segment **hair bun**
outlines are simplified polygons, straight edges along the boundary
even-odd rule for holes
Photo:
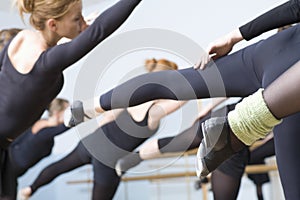
[[[150,72],[154,70],[156,66],[157,62],[158,61],[154,58],[150,59],[147,59],[145,62],[145,66],[146,70]]]

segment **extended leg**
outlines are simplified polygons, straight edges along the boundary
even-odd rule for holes
[[[89,163],[89,159],[83,160],[80,152],[79,151],[83,148],[78,148],[78,145],[71,153],[64,158],[50,165],[43,170],[38,176],[30,187],[31,188],[24,188],[20,193],[24,196],[30,196],[35,192],[41,187],[49,183],[55,179],[57,177],[62,174],[70,171],[85,164]]]

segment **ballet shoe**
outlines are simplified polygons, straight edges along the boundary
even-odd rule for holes
[[[195,189],[198,190],[202,188],[202,184],[208,184],[209,183],[209,179],[206,177],[203,178],[195,181],[194,186]]]
[[[125,174],[129,169],[134,167],[138,165],[142,160],[140,157],[138,152],[134,152],[132,153],[131,153],[118,160],[115,166],[115,170],[119,177]]]
[[[83,103],[80,101],[75,101],[65,110],[64,115],[64,123],[66,127],[73,127],[83,122],[84,122],[84,118],[86,117],[90,119],[89,117],[85,115],[83,107]]]
[[[235,142],[233,143],[241,146],[232,148],[232,138],[239,140],[235,137],[231,136],[232,133],[227,120],[227,117],[217,117],[209,119],[202,123],[203,139],[198,149],[197,156],[196,170],[198,178],[203,178],[205,177],[219,166],[224,161],[229,158],[238,151],[247,146],[246,145]]]

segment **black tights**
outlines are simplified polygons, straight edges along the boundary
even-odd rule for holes
[[[286,199],[300,199],[300,191],[294,188],[300,185],[300,180],[296,177],[300,177],[300,173],[298,170],[300,165],[299,156],[300,149],[299,140],[299,132],[295,129],[300,128],[299,121],[300,119],[299,114],[291,115],[300,111],[300,92],[299,88],[300,84],[300,63],[298,62],[285,72],[264,90],[263,96],[268,107],[275,117],[279,119],[284,118],[282,123],[274,128],[274,134],[276,150],[276,154],[278,166],[283,187],[285,193]]]
[[[68,155],[64,158],[57,162],[50,165],[43,170],[36,179],[31,186],[30,186],[32,190],[32,194],[38,190],[41,187],[51,182],[57,177],[62,174],[68,172],[86,164],[92,164],[94,173],[94,182],[92,196],[92,200],[111,200],[113,197],[119,185],[120,179],[115,172],[115,170],[101,163],[97,160],[91,157],[80,142],[79,145]]]
[[[57,177],[62,174],[70,171],[86,164],[90,163],[89,159],[85,160],[87,161],[82,161],[78,148],[75,148],[72,152],[62,159],[50,165],[41,171],[40,173],[31,186],[30,186],[32,190],[32,194],[39,188],[49,183],[55,179]]]
[[[251,151],[250,156],[249,164],[265,164],[264,159],[271,156],[275,155],[274,139],[272,138],[262,145]],[[265,183],[270,181],[268,173],[261,173],[259,174],[248,174],[249,179],[251,179],[254,183],[256,186],[257,196],[258,200],[263,200],[262,185]]]
[[[211,178],[212,188],[213,192],[214,200],[236,200],[238,195],[241,180],[226,174],[217,169],[218,170],[213,171]]]
[[[202,134],[201,124],[212,116],[222,116],[229,112],[229,111],[234,109],[235,105],[236,104],[231,104],[217,110],[213,112],[209,112],[207,115],[200,119],[196,120],[192,126],[179,134],[173,137],[169,137],[158,139],[158,146],[161,153],[176,152],[180,152],[193,149],[199,147],[200,143],[203,138],[203,132]]]
[[[276,118],[280,119],[288,116],[300,111],[300,92],[299,88],[300,84],[300,62],[298,62],[294,65],[279,77],[271,84],[266,88],[263,94],[265,100],[269,108]]]
[[[94,182],[92,197],[92,200],[112,200],[115,193],[119,184],[109,185],[105,184],[103,185],[96,182]]]
[[[163,138],[158,139],[158,145],[160,153],[178,152],[186,151],[192,149],[199,147],[201,141],[203,137],[201,129],[201,122],[197,120],[192,126],[181,133],[173,137],[169,137]],[[198,133],[200,132],[201,134]]]

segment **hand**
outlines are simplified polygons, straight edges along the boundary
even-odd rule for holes
[[[194,67],[195,69],[199,69],[199,67],[202,71],[206,66],[208,64],[213,60],[214,60],[228,54],[232,49],[235,44],[243,39],[243,38],[239,30],[240,29],[237,29],[232,32],[209,44],[205,54],[201,56],[200,60],[199,61]]]
[[[208,53],[203,53],[205,54],[201,56],[200,61],[196,64],[194,68],[196,69],[201,68],[199,69],[203,70],[209,62],[223,56],[228,54],[232,49],[234,44],[231,43],[229,38],[226,36],[223,37],[219,39],[214,42],[210,43],[206,51]]]

